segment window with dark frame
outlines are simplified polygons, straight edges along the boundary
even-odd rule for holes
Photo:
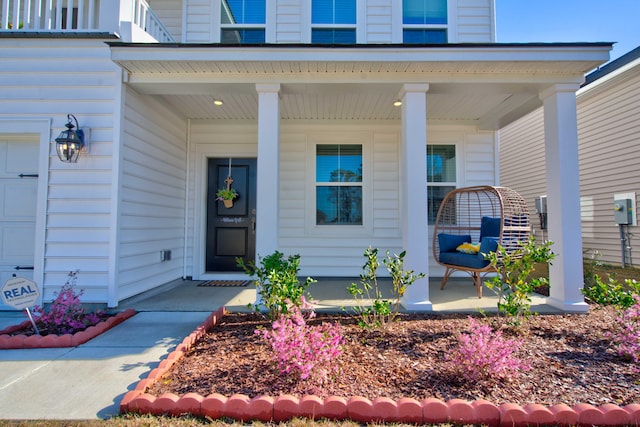
[[[426,159],[427,175],[428,222],[429,226],[435,224],[435,222],[439,208],[446,195],[451,191],[457,188],[456,151],[455,145],[427,145],[427,155]]]

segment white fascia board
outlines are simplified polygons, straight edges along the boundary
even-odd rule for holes
[[[492,62],[509,61],[513,62],[526,61],[595,62],[597,66],[608,61],[611,45],[599,43],[588,44],[548,45],[468,45],[425,47],[383,47],[379,46],[332,48],[294,46],[262,47],[192,46],[185,45],[173,46],[151,46],[147,44],[131,45],[120,45],[111,42],[111,56],[113,61],[191,61],[195,62],[208,61],[247,61],[354,62]]]

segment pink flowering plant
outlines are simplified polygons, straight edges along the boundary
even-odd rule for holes
[[[315,312],[303,296],[300,307],[290,302],[286,312],[272,322],[271,330],[259,329],[254,332],[263,337],[269,342],[279,370],[282,375],[291,376],[292,381],[306,380],[313,384],[318,385],[324,383],[338,373],[339,366],[336,362],[342,352],[343,337],[339,323],[324,323],[317,325],[309,325],[307,321],[315,318]]]
[[[623,311],[617,318],[618,330],[612,334],[612,338],[617,347],[618,354],[636,364],[640,364],[640,296],[633,294],[634,304]]]
[[[494,379],[507,380],[518,377],[521,371],[530,370],[530,365],[517,357],[516,353],[522,345],[522,341],[517,339],[507,339],[503,337],[501,331],[494,331],[488,324],[484,324],[470,317],[468,332],[457,335],[458,343],[447,357],[451,370],[457,375],[469,382]]]
[[[85,329],[90,326],[97,324],[100,320],[101,313],[86,313],[80,301],[83,291],[75,293],[75,286],[77,281],[78,271],[73,272],[69,272],[67,281],[56,295],[56,297],[47,310],[40,306],[34,306],[34,313],[37,317],[37,322],[41,325],[41,329],[49,334],[71,334]]]

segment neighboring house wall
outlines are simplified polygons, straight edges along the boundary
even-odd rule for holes
[[[634,67],[616,76],[609,76],[584,87],[578,92],[577,99],[583,246],[586,257],[592,257],[594,251],[598,251],[600,260],[607,263],[622,263],[619,228],[614,222],[613,199],[614,193],[640,192],[640,174],[637,166],[640,162],[640,122],[637,115],[640,110],[640,61],[636,60]],[[541,108],[500,131],[501,153],[501,183],[522,193],[534,213],[534,198],[546,193],[544,146],[542,137],[543,127]],[[632,248],[640,248],[640,237],[634,226],[630,226]],[[634,264],[640,264],[640,255],[635,257]],[[539,231],[539,224],[536,217],[533,221]]]
[[[131,89],[126,89],[123,120],[120,185],[118,300],[137,294],[177,278],[183,275],[186,190],[186,170],[187,156],[186,147],[187,121],[152,97],[140,95]],[[160,254],[161,250],[171,250],[171,260],[161,262]]]
[[[82,128],[89,129],[90,156],[82,155],[77,164],[67,164],[60,162],[55,152],[55,142],[49,145],[49,174],[38,179],[48,181],[45,225],[46,229],[44,253],[35,254],[44,257],[44,272],[36,280],[43,289],[44,299],[51,300],[66,280],[69,271],[79,269],[78,285],[84,290],[83,300],[89,302],[105,302],[107,297],[109,281],[110,226],[112,188],[112,154],[114,150],[114,111],[118,110],[114,97],[120,90],[121,69],[111,61],[109,48],[100,40],[34,38],[30,39],[3,38],[0,47],[3,71],[0,80],[0,117],[18,120],[50,118],[52,128],[48,140],[53,141],[64,128],[68,114],[75,114]]]

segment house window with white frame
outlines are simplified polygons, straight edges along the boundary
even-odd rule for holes
[[[316,225],[363,225],[363,177],[362,168],[363,150],[361,144],[317,144],[316,152]]]
[[[266,0],[221,0],[221,43],[226,44],[265,44],[266,5]]]
[[[312,20],[311,39],[311,44],[356,44],[356,0],[312,0],[311,22]]]
[[[447,43],[447,25],[448,21],[447,14],[447,0],[403,0],[403,44],[436,44]]]
[[[456,153],[456,145],[427,145],[427,154],[426,158],[427,174],[428,221],[429,226],[435,224],[438,210],[446,194],[457,188]]]

